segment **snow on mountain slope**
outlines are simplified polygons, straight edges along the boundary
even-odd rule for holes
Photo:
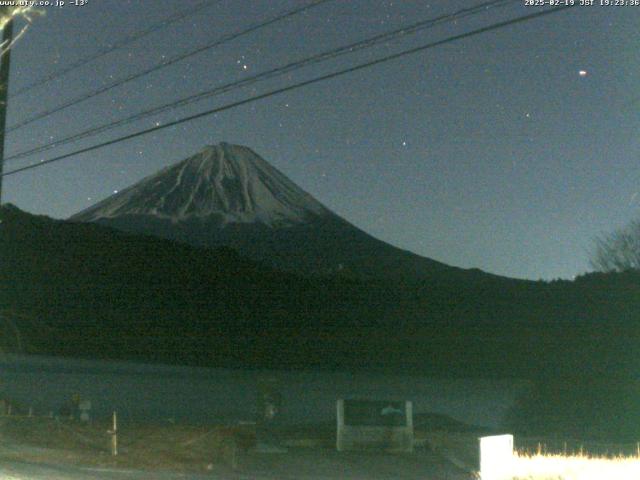
[[[93,206],[75,215],[70,219],[78,221],[97,221],[129,215],[143,215],[168,220],[174,223],[196,218],[213,217],[222,225],[233,223],[257,223],[272,227],[303,223],[318,216],[332,215],[330,211],[255,153],[246,147],[222,143],[206,148],[192,157],[162,170]]]

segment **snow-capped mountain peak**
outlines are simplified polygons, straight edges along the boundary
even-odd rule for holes
[[[305,274],[337,274],[367,278],[400,278],[412,281],[457,273],[456,269],[392,246],[369,235],[329,210],[250,149],[246,147],[222,143],[204,149],[195,155],[148,177],[74,216],[70,220],[77,222],[93,222],[126,232],[149,235],[206,248],[230,247],[242,255],[275,268]]]
[[[250,149],[243,146],[220,143],[205,148],[194,156],[164,169],[115,194],[99,203],[73,216],[74,221],[97,221],[130,215],[155,217],[175,223],[198,218],[215,219],[222,224],[237,223],[260,223],[271,227],[302,223],[319,216],[332,215],[329,210]]]

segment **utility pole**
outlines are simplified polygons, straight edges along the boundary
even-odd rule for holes
[[[10,20],[3,29],[2,36],[2,45],[4,49],[3,53],[0,59],[0,206],[2,203],[2,184],[4,168],[4,157],[6,129],[7,102],[9,86],[10,58],[11,52],[10,46],[13,39],[13,20]],[[9,7],[3,7],[0,14],[7,15],[9,12]]]

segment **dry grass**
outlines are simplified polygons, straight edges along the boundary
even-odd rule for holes
[[[587,455],[573,455],[569,456],[549,454],[536,454],[532,455],[516,453],[513,458],[512,468],[513,480],[629,480],[640,479],[640,457],[636,456],[630,457],[594,457]]]
[[[520,450],[513,455],[511,465],[504,465],[512,480],[640,480],[640,455],[596,455],[577,452],[562,454],[562,444],[560,444],[560,452],[546,453],[540,446],[531,453]],[[478,435],[473,433],[455,433],[441,431],[424,433],[428,446],[433,450],[442,454],[449,460],[460,466],[465,466],[470,470],[479,459],[478,452]],[[623,451],[617,448],[622,446],[612,445],[606,449],[610,452]],[[518,439],[520,444],[538,444],[527,439]],[[636,449],[626,444],[624,451],[630,452]],[[604,444],[598,445],[600,451],[605,452]]]
[[[122,425],[118,434],[118,456],[111,456],[111,437],[108,432],[110,424],[98,422],[87,425],[71,421],[59,421],[51,418],[3,417],[0,429],[0,457],[50,463],[58,463],[98,467],[157,469],[188,472],[203,472],[219,466],[236,468],[243,452],[252,446],[255,441],[255,433],[250,427],[208,426],[191,426],[167,424],[157,425]]]

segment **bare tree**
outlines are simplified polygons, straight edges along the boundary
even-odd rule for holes
[[[10,354],[26,354],[30,352],[46,353],[38,349],[42,339],[48,339],[56,337],[57,331],[48,324],[35,313],[6,305],[0,305],[0,359]]]
[[[18,322],[25,317],[9,309],[0,309],[0,356],[7,353],[22,353],[24,350],[24,343],[21,331],[18,326]]]
[[[619,229],[610,234],[596,238],[595,245],[590,261],[591,266],[596,270],[604,272],[611,272],[615,271],[619,272],[631,270],[640,270],[640,220],[635,220],[625,227]]]

